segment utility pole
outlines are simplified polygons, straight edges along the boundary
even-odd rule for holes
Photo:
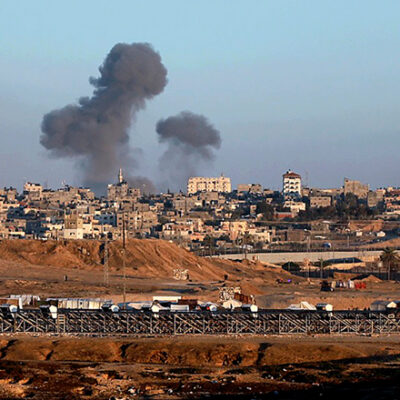
[[[123,219],[122,223],[123,233],[122,237],[123,241],[122,255],[123,269],[123,303],[127,302],[126,301],[126,244],[125,225],[125,213],[123,213]]]
[[[323,260],[321,257],[320,262],[320,279],[323,279]]]
[[[108,255],[108,242],[107,233],[106,236],[104,246],[104,262],[103,260],[104,266],[103,270],[104,274],[104,285],[107,286],[109,285],[109,274]]]
[[[247,261],[247,238],[246,233],[244,233],[243,240],[243,245],[244,257]]]

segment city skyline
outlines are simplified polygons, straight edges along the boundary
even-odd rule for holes
[[[281,174],[281,182],[279,187],[275,188],[268,186],[264,186],[258,182],[251,181],[232,184],[232,179],[222,173],[218,176],[190,176],[184,189],[180,189],[173,191],[169,188],[165,191],[159,191],[147,192],[147,188],[145,184],[139,185],[134,185],[125,179],[123,168],[119,168],[116,178],[111,180],[97,197],[107,197],[107,193],[111,187],[115,187],[122,184],[134,190],[138,190],[143,194],[156,195],[166,193],[186,193],[190,195],[202,192],[224,192],[228,193],[236,191],[241,192],[244,187],[257,187],[270,191],[285,193],[287,184],[291,187],[296,184],[295,192],[301,197],[301,193],[303,189],[331,190],[344,189],[349,182],[363,186],[367,192],[374,192],[389,188],[397,190],[399,187],[389,186],[381,186],[377,188],[371,188],[368,182],[362,182],[356,179],[343,178],[343,184],[336,187],[315,187],[308,185],[308,178],[301,175],[290,169]],[[64,181],[58,186],[49,186],[48,182],[44,182],[25,180],[21,188],[16,185],[3,186],[3,189],[15,189],[19,192],[23,192],[26,186],[31,187],[40,187],[40,190],[60,190],[64,188],[74,188],[87,189],[94,192],[90,186],[80,185],[74,185]],[[294,176],[296,183],[286,180],[289,175],[289,180]]]
[[[49,158],[40,146],[40,124],[45,113],[75,102],[80,97],[92,93],[87,77],[94,75],[109,50],[117,43],[150,42],[159,53],[168,70],[168,84],[165,91],[138,113],[136,122],[129,132],[130,142],[138,157],[139,166],[133,172],[150,178],[157,184],[161,183],[157,163],[167,147],[157,140],[156,125],[158,121],[187,109],[205,115],[221,134],[222,146],[215,154],[215,162],[204,165],[198,173],[203,176],[217,176],[222,172],[231,178],[234,186],[240,183],[261,183],[264,187],[280,188],[282,172],[290,168],[304,176],[308,175],[309,186],[338,188],[346,177],[369,183],[372,188],[383,186],[399,186],[396,167],[400,119],[398,115],[399,61],[396,56],[400,38],[397,17],[400,5],[393,1],[385,2],[385,7],[374,2],[288,3],[283,6],[272,3],[255,4],[215,2],[211,14],[209,5],[187,5],[179,1],[167,6],[159,1],[146,6],[138,2],[121,2],[118,10],[106,2],[96,2],[97,7],[72,1],[67,7],[44,1],[34,5],[26,4],[23,13],[12,1],[0,4],[0,83],[4,91],[0,101],[0,186],[22,186],[24,181],[38,181],[57,188],[63,181],[76,185],[83,185],[82,174],[74,169],[74,160]],[[56,18],[62,13],[65,17],[62,22]],[[76,17],[76,24],[67,23]],[[129,15],[136,16],[133,24]]]

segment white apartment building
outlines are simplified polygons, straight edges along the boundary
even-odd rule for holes
[[[188,178],[187,191],[188,194],[193,194],[197,192],[203,192],[201,191],[212,192],[230,192],[232,191],[230,178],[221,175],[220,177],[192,177]]]
[[[288,170],[283,176],[283,195],[286,196],[301,196],[301,177],[299,174],[292,172],[294,171]]]

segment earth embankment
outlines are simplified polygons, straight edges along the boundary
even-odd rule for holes
[[[127,270],[133,272],[138,276],[164,278],[171,278],[175,268],[189,269],[189,276],[193,279],[210,280],[221,279],[225,273],[221,266],[208,259],[198,257],[174,244],[166,241],[151,239],[142,240],[138,239],[129,239],[126,244],[126,262]],[[60,240],[56,241],[18,240],[2,240],[0,244],[0,259],[34,265],[65,268],[96,269],[102,268],[104,262],[105,250],[104,242],[93,240]],[[123,262],[123,250],[121,241],[108,242],[108,264],[111,271],[121,270]],[[229,261],[224,263],[229,264]]]
[[[215,398],[228,399],[303,398],[312,399],[327,398],[346,389],[348,394],[353,390],[356,398],[369,399],[372,393],[389,396],[373,398],[391,399],[398,387],[400,348],[397,338],[383,337],[378,338],[332,337],[326,338],[292,337],[218,337],[132,338],[71,338],[55,337],[5,336],[0,339],[0,399],[20,399],[24,398],[41,399],[108,399],[113,398],[138,399],[192,399]],[[366,388],[368,393],[358,396]]]

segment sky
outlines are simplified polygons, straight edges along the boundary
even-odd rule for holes
[[[146,176],[159,183],[159,159],[167,147],[158,141],[155,128],[158,120],[188,110],[205,116],[221,132],[222,144],[214,160],[198,167],[198,175],[217,176],[222,173],[232,178],[232,183],[260,183],[265,187],[280,189],[283,172],[291,169],[301,174],[306,184],[313,187],[341,187],[345,176],[375,186],[400,186],[398,170],[400,142],[400,44],[400,1],[337,0],[331,1],[206,0],[199,2],[183,0],[69,1],[17,1],[0,0],[0,186],[21,187],[24,181],[38,182],[57,189],[64,182],[74,185],[82,184],[82,174],[74,159],[58,159],[50,156],[40,144],[41,124],[44,114],[78,101],[81,96],[90,96],[93,91],[88,78],[99,75],[98,68],[115,43],[148,42],[159,52],[168,71],[168,84],[164,91],[148,103],[145,109],[139,112],[130,130],[130,145],[141,149],[139,166],[135,173]]]

